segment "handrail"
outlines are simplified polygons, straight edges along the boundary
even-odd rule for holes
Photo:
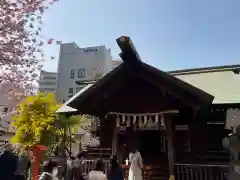
[[[177,164],[175,164],[175,179],[178,180],[188,180],[192,179],[199,180],[226,180],[228,179],[229,171],[228,165],[224,164],[188,164],[182,163],[184,164],[179,163]]]
[[[179,165],[186,166],[190,166],[205,167],[226,167],[227,169],[228,165],[224,164],[195,164],[181,163],[176,163],[173,165],[178,166]]]

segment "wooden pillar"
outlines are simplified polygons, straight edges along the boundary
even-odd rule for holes
[[[140,151],[139,146],[139,136],[138,138],[139,135],[137,131],[137,126],[135,125],[133,125],[132,130],[133,128],[133,133],[134,147],[135,148],[139,151]]]
[[[195,146],[196,142],[197,144],[199,143],[197,139],[196,138],[196,127],[195,129],[196,125],[196,112],[195,108],[192,108],[191,111],[191,115],[189,112],[189,117],[188,130],[189,134],[190,148],[190,155],[189,160],[190,158],[193,162],[196,154],[195,153],[195,148],[196,150]]]
[[[207,129],[206,118],[208,118],[208,112],[205,110],[201,111],[196,114],[196,110],[193,110],[192,120],[190,124],[189,128],[191,139],[191,153],[195,160],[197,159],[201,161],[205,160],[201,158],[199,159],[195,157],[204,157],[204,156],[207,151],[206,146],[207,146],[206,141],[207,143]],[[204,163],[203,161],[202,163]]]
[[[168,117],[169,118],[165,118],[166,128],[166,136],[167,140],[168,154],[169,171],[170,176],[171,175],[174,175],[174,155],[173,138],[173,123],[172,119]]]

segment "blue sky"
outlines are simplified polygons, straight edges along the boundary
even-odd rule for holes
[[[163,70],[171,70],[200,67],[209,66],[233,64],[240,63],[240,0],[139,0],[60,0],[44,16],[43,34],[47,37],[52,37],[65,42],[76,42],[80,47],[100,45],[105,45],[111,49],[113,57],[117,59],[120,51],[116,43],[115,39],[123,35],[131,37],[143,61],[155,66]],[[45,62],[44,70],[56,71],[57,67],[57,60],[49,62]],[[44,47],[48,55],[55,55],[58,59],[58,48],[55,46]]]

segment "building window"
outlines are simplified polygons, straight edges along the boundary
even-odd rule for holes
[[[75,75],[75,69],[72,69],[70,73],[70,78],[73,79],[74,79]]]
[[[91,49],[85,49],[84,52],[98,52],[98,49],[93,49],[89,48]]]
[[[42,92],[55,92],[57,90],[54,88],[39,88],[39,91]]]
[[[56,85],[56,82],[39,82],[40,86],[47,85]]]
[[[69,88],[69,93],[68,97],[72,97],[73,95],[73,88]]]
[[[43,80],[56,80],[57,78],[58,77],[45,76],[41,76],[42,77],[39,79]]]
[[[80,69],[76,70],[78,71],[78,78],[84,78],[85,76],[85,68],[84,69]]]

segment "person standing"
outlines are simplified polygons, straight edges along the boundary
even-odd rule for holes
[[[18,160],[18,156],[13,153],[13,145],[9,143],[5,145],[4,149],[5,149],[3,153],[1,154],[0,159],[0,179],[3,180],[13,180],[15,174],[14,174],[17,168]]]
[[[53,161],[49,160],[51,161],[48,161],[44,162],[43,169],[43,171],[41,175],[40,176],[39,180],[58,180],[57,176],[58,172],[58,167],[57,162]]]
[[[85,152],[83,151],[79,153],[78,153],[77,157],[75,161],[75,167],[76,165],[75,170],[75,179],[78,180],[84,180],[83,174],[82,170],[85,157],[84,158]]]
[[[97,160],[96,164],[96,168],[93,170],[89,172],[88,177],[89,180],[107,180],[107,179],[106,175],[103,170],[104,166],[102,160]]]
[[[119,165],[117,161],[117,156],[115,155],[113,155],[110,160],[111,166],[109,170],[108,176],[108,180],[124,180],[124,174],[122,169]]]
[[[18,152],[19,150],[18,157],[18,163],[17,168],[15,174],[15,180],[25,180],[26,178],[26,171],[27,173],[29,169],[27,168],[30,168],[29,165],[30,162],[29,157],[27,153],[29,153],[25,150],[23,150],[19,149]]]
[[[65,180],[73,180],[75,177],[75,173],[76,161],[75,163],[76,158],[73,156],[71,154],[67,161],[65,171]]]
[[[26,168],[25,178],[26,180],[30,180],[31,176],[31,169],[32,163],[29,159],[29,161]]]
[[[137,150],[135,147],[134,149],[131,153],[130,151],[129,158],[129,160],[130,164],[128,180],[143,180],[142,173],[143,164],[141,155]]]

